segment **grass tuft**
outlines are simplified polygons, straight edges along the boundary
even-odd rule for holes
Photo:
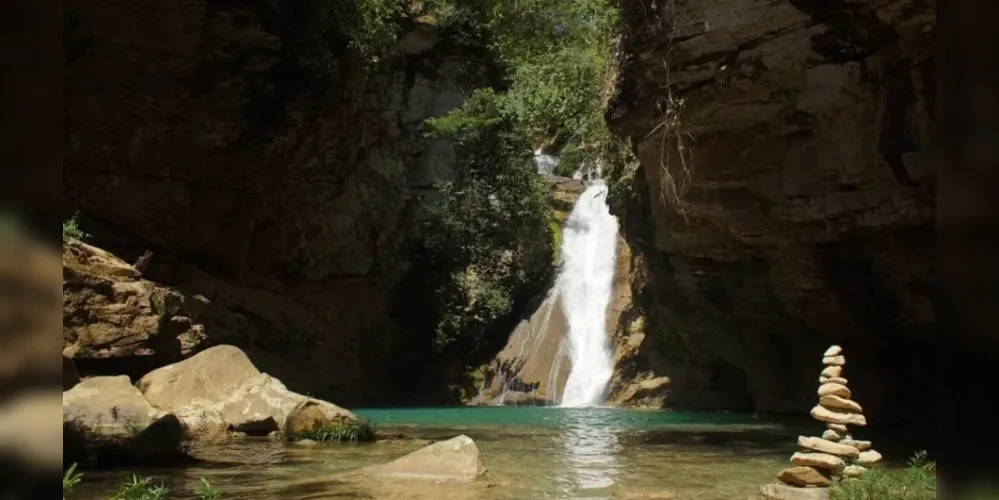
[[[374,442],[376,439],[376,433],[375,426],[367,421],[359,420],[347,420],[339,422],[334,422],[328,425],[314,428],[310,430],[296,433],[294,437],[297,440],[309,439],[318,442],[330,443],[353,442]]]
[[[936,471],[935,462],[927,461],[927,452],[919,451],[908,462],[908,467],[901,470],[891,470],[878,466],[871,467],[859,478],[844,480],[831,487],[829,491],[829,500],[931,500],[936,498]]]
[[[68,495],[72,493],[73,488],[82,481],[83,474],[76,472],[77,463],[73,463],[64,473],[62,481],[63,499]]]

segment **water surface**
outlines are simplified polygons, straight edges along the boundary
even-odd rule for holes
[[[376,423],[380,436],[406,436],[373,444],[302,447],[264,439],[240,439],[209,453],[212,460],[224,462],[170,469],[146,469],[137,472],[164,480],[180,498],[192,498],[189,493],[203,475],[225,492],[227,498],[254,499],[387,498],[480,498],[489,500],[652,498],[669,491],[685,499],[714,500],[747,499],[762,484],[773,481],[778,470],[787,466],[798,432],[822,432],[819,423],[791,426],[743,414],[652,411],[603,408],[459,407],[453,408],[372,409],[355,412]],[[476,441],[488,472],[484,478],[469,485],[436,485],[350,479],[342,474],[362,467],[386,462],[427,444],[427,440],[445,439],[464,433]],[[98,499],[132,471],[88,472],[72,498]]]

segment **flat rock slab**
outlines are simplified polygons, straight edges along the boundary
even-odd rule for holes
[[[462,434],[454,438],[427,446],[387,464],[372,467],[366,471],[368,474],[385,477],[417,479],[425,479],[437,481],[472,481],[486,472],[480,460],[478,448],[472,439]]]
[[[800,487],[814,486],[827,487],[831,485],[832,481],[830,476],[812,467],[796,466],[779,471],[778,479],[782,482],[788,485]]]
[[[843,366],[846,362],[845,357],[841,355],[831,356],[823,357],[822,361],[824,365],[829,366]]]
[[[823,438],[799,436],[797,444],[806,449],[828,454],[853,458],[859,458],[860,452],[858,449],[848,445],[822,439]]]
[[[789,486],[777,483],[771,483],[765,485],[760,488],[759,493],[765,498],[773,500],[828,500],[829,497],[828,488],[816,487],[810,487],[806,488]]]
[[[790,461],[793,466],[812,467],[837,473],[842,471],[846,464],[842,458],[832,455],[824,453],[809,453],[797,452],[792,455]]]
[[[848,399],[852,396],[852,393],[846,385],[837,383],[824,383],[818,388],[817,393],[818,397],[833,395]]]
[[[823,357],[838,356],[842,354],[843,350],[840,346],[836,345],[832,345],[824,352]]]
[[[873,442],[864,440],[855,440],[850,438],[846,438],[842,440],[841,439],[840,443],[855,447],[862,452],[871,448]]]
[[[817,420],[828,423],[832,423],[844,425],[862,426],[866,426],[866,418],[861,414],[837,412],[817,404],[811,411],[810,415]]]
[[[841,377],[825,377],[819,376],[819,384],[824,384],[833,383],[843,385],[848,385],[848,379]]]
[[[842,410],[855,413],[862,413],[863,411],[861,405],[852,400],[831,394],[830,395],[822,396],[819,401],[819,404],[825,407],[838,410]]]

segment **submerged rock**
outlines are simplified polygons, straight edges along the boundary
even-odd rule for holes
[[[390,463],[370,468],[366,472],[377,476],[403,478],[424,479],[439,481],[472,481],[486,472],[479,457],[479,451],[473,440],[464,434],[451,439],[435,443],[404,456]]]

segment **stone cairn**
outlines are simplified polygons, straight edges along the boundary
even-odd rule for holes
[[[851,399],[851,392],[842,373],[846,361],[841,347],[833,345],[826,350],[822,360],[824,367],[819,378],[818,405],[811,410],[810,415],[827,426],[821,437],[798,436],[797,445],[804,450],[793,454],[790,460],[792,467],[782,470],[777,477],[784,484],[796,487],[827,487],[837,480],[858,477],[866,471],[865,467],[881,461],[881,454],[871,448],[871,442],[853,439],[848,426],[862,427],[867,424],[860,405]]]

